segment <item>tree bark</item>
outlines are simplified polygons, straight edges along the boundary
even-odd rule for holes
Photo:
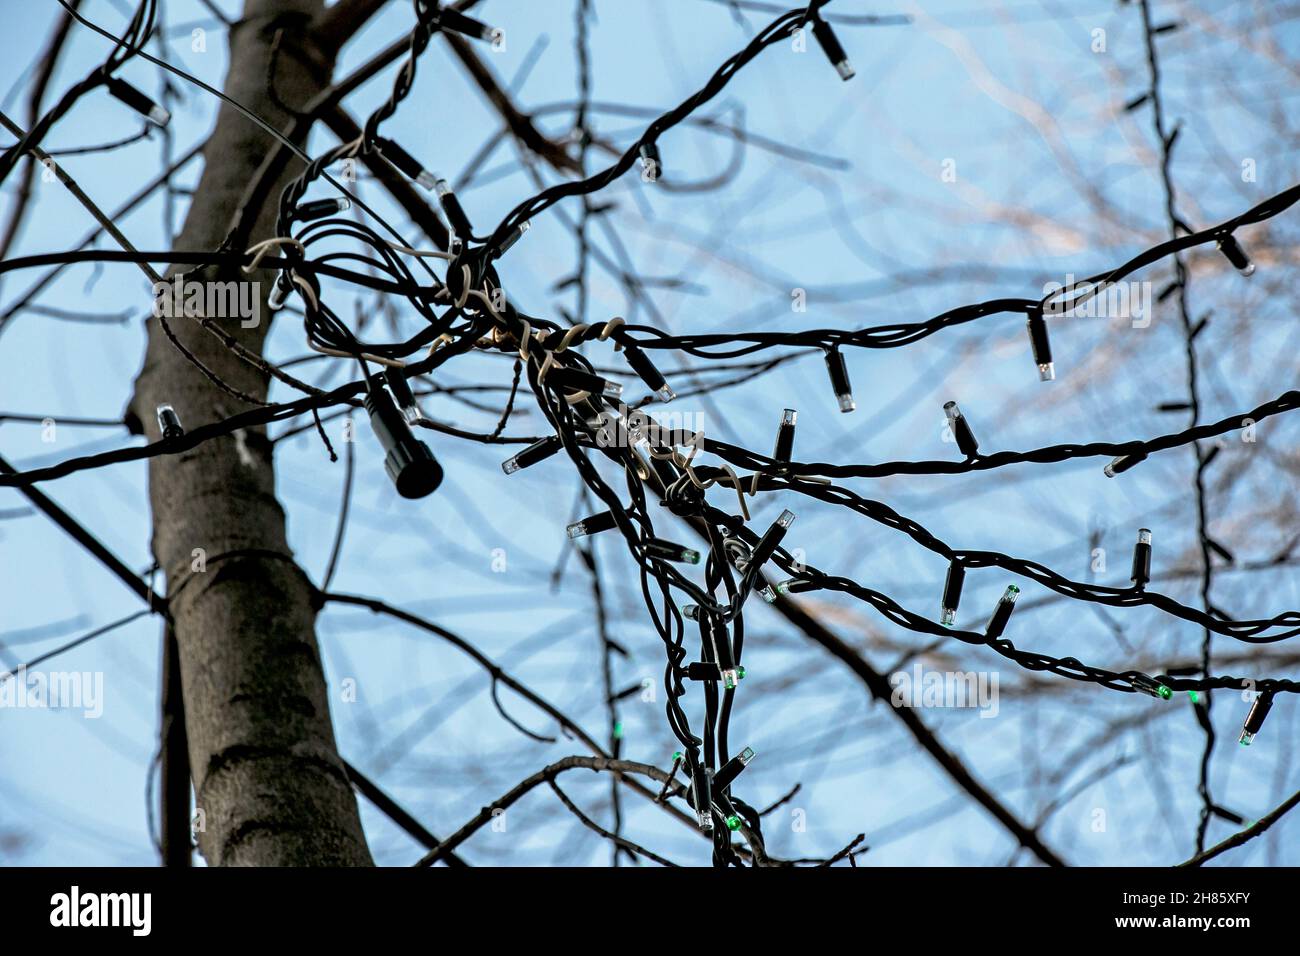
[[[335,742],[314,623],[314,589],[287,545],[284,513],[275,496],[272,448],[263,427],[205,443],[183,454],[152,457],[149,468],[153,553],[166,575],[180,660],[186,731],[197,806],[204,816],[198,846],[210,865],[371,865],[354,796]],[[293,107],[305,103],[328,84],[337,50],[311,30],[324,10],[320,0],[247,0],[243,16],[231,29],[226,94],[282,130],[290,119],[275,100]],[[180,250],[216,250],[225,236],[232,212],[274,140],[245,117],[224,104],[204,151],[205,167],[176,246]],[[136,382],[130,412],[150,438],[157,438],[156,406],[170,402],[187,428],[224,418],[249,406],[212,382],[168,340],[157,318],[149,319],[146,358]],[[189,318],[167,320],[186,349],[231,387],[261,400],[267,395],[267,378]],[[245,347],[260,355],[269,324],[270,274],[205,276],[209,279],[260,280],[261,323],[244,329],[238,317],[220,317],[220,325]],[[272,235],[275,202],[287,176],[276,185],[250,233],[258,240]],[[277,30],[283,30],[275,63],[275,96],[267,88],[272,45]],[[291,175],[302,167],[296,159],[289,164]]]

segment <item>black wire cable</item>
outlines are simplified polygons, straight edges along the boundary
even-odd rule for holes
[[[546,188],[517,204],[486,237],[463,233],[447,254],[417,254],[398,232],[327,174],[328,165],[361,152],[385,151],[379,130],[412,91],[417,62],[443,24],[437,2],[413,0],[415,22],[389,97],[367,119],[361,137],[312,158],[255,114],[214,88],[141,50],[154,25],[154,0],[144,0],[120,39],[69,9],[79,22],[116,42],[104,70],[137,55],[191,82],[242,113],[307,164],[280,194],[274,254],[259,255],[258,266],[279,270],[276,293],[299,292],[304,304],[304,335],[309,347],[357,362],[361,377],[333,390],[251,410],[156,443],[72,459],[27,472],[0,474],[0,486],[23,486],[110,464],[181,452],[223,434],[336,406],[359,406],[360,396],[378,387],[372,364],[398,364],[407,378],[422,375],[475,348],[515,355],[515,385],[526,383],[564,455],[594,499],[606,508],[635,565],[649,621],[665,647],[665,717],[678,742],[695,801],[710,775],[731,760],[729,731],[737,689],[720,678],[742,661],[745,606],[762,583],[768,559],[806,589],[835,592],[865,603],[892,623],[912,631],[987,647],[1020,667],[1127,693],[1251,686],[1264,693],[1300,692],[1300,681],[1201,675],[1197,677],[1111,670],[1020,648],[999,633],[949,629],[909,610],[882,592],[800,563],[781,547],[754,560],[760,536],[751,527],[744,494],[791,492],[848,510],[907,536],[918,546],[968,569],[997,567],[1074,600],[1124,608],[1145,606],[1247,644],[1274,643],[1300,634],[1300,610],[1263,619],[1233,621],[1140,586],[1116,587],[1074,581],[1037,562],[996,552],[953,548],[915,521],[833,482],[896,475],[965,474],[1022,464],[1051,464],[1092,456],[1142,456],[1198,442],[1300,407],[1300,391],[1290,390],[1246,413],[1146,440],[1057,444],[1022,452],[967,453],[964,461],[892,461],[872,465],[784,461],[735,445],[694,435],[689,456],[633,427],[626,442],[601,443],[601,427],[624,422],[624,409],[596,389],[571,384],[603,380],[578,348],[594,341],[612,341],[629,359],[666,348],[712,362],[772,349],[896,348],[914,344],[938,332],[998,314],[1050,316],[1075,309],[1136,270],[1281,214],[1300,200],[1300,184],[1282,191],[1230,220],[1153,245],[1117,267],[1039,299],[1001,298],[961,306],[925,320],[848,330],[671,334],[650,325],[625,325],[620,320],[571,326],[524,313],[507,297],[497,264],[534,218],[567,198],[592,196],[614,183],[646,155],[657,155],[659,140],[719,94],[742,68],[810,22],[823,27],[822,0],[780,14],[718,68],[694,94],[653,120],[618,159],[599,173]],[[322,279],[399,297],[425,322],[415,334],[399,341],[366,342],[326,303]],[[23,257],[0,263],[0,271],[77,262],[155,262],[236,269],[254,261],[248,253],[224,248],[211,252],[118,253],[90,250]],[[761,840],[758,814],[727,787],[697,807],[703,826],[712,820],[715,864],[743,865],[729,842],[734,822]],[[702,528],[707,543],[701,585],[666,555],[652,515],[652,503]],[[307,221],[302,200],[317,179],[324,179],[371,216],[396,243],[362,222],[331,216]],[[109,75],[98,72],[77,86],[0,160],[0,179],[70,106]],[[729,514],[708,502],[708,490],[738,497],[741,514]],[[682,702],[698,685],[703,721],[696,732]],[[686,633],[692,624],[700,642],[699,660],[691,662]],[[624,488],[616,490],[604,472],[621,472]],[[697,607],[690,625],[681,608],[687,599]],[[430,354],[407,365],[402,360],[428,346]],[[446,259],[441,278],[427,259]],[[646,486],[663,491],[658,503],[648,498]],[[699,455],[715,456],[723,466],[701,462]],[[430,281],[420,282],[410,256]]]

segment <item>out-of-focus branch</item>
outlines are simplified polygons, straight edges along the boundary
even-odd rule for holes
[[[429,866],[459,845],[492,820],[495,813],[506,809],[540,784],[552,782],[559,774],[572,769],[583,768],[598,772],[603,771],[621,774],[638,773],[661,783],[671,780],[669,775],[658,768],[641,763],[604,757],[593,757],[574,755],[557,761],[528,777],[495,801],[483,807],[479,812],[438,847],[428,853],[418,862],[417,866]],[[681,793],[684,788],[677,783],[674,793]]]
[[[28,100],[28,127],[33,126],[39,120],[42,102],[61,52],[64,47],[74,19],[71,12],[64,11],[42,57]],[[35,176],[35,164],[28,164],[21,177],[18,188],[3,235],[0,239],[0,260],[6,258],[20,230],[31,196],[31,189]],[[74,10],[80,6],[80,0],[71,0],[70,5]]]
[[[558,144],[546,137],[534,124],[531,117],[518,109],[487,66],[472,49],[467,41],[456,35],[446,32],[445,37],[451,50],[466,68],[472,78],[503,119],[511,133],[529,149],[558,171],[576,173],[580,171],[579,163]]]
[[[186,868],[192,865],[192,841],[189,818],[191,799],[191,779],[181,679],[179,648],[172,627],[168,624],[164,627],[162,660],[159,767],[160,783],[158,801],[161,858],[164,866]]]
[[[37,160],[51,169],[57,178],[110,236],[125,250],[134,253],[135,248],[109,217],[105,215],[64,169],[53,162],[49,155],[35,145],[28,147]],[[20,139],[27,133],[0,111],[0,124]],[[137,264],[151,282],[157,284],[162,278],[145,262],[141,262]]]
[[[448,248],[449,234],[445,225],[421,192],[406,178],[374,152],[360,154],[361,161],[415,224],[440,250]],[[340,105],[335,104],[324,111],[322,118],[334,134],[345,142],[353,140],[362,134],[362,130]]]
[[[428,849],[433,849],[440,845],[440,841],[382,790],[350,763],[344,759],[344,768],[356,789],[404,831],[418,841]],[[444,861],[449,868],[465,868],[469,865],[455,854],[449,852],[444,857]]]
[[[421,617],[373,598],[331,592],[320,595],[321,600],[367,608],[373,612],[385,614],[429,632],[449,642],[470,656],[491,675],[494,680],[500,682],[543,711],[595,753],[598,757],[590,759],[612,759],[596,741],[583,728],[541,697],[507,673],[474,646],[457,635]],[[655,802],[656,793],[632,778],[619,777],[629,788]],[[696,821],[690,816],[675,808],[665,804],[664,809],[697,832]],[[655,770],[657,780],[665,779],[662,771]]]
[[[180,157],[158,176],[153,179],[124,203],[107,214],[108,221],[115,223],[125,217],[201,153],[202,147],[200,143]],[[0,332],[4,329],[10,320],[24,309],[29,308],[34,299],[68,268],[68,264],[59,264],[50,269],[0,315]],[[98,225],[95,229],[86,234],[74,249],[83,250],[96,240],[105,229],[103,225]]]
[[[904,725],[921,746],[934,758],[950,778],[987,810],[1025,847],[1050,866],[1066,866],[1065,862],[1043,843],[1038,834],[1024,824],[990,791],[974,777],[957,756],[948,751],[912,708],[892,706],[888,708]],[[782,596],[774,606],[777,611],[806,635],[848,666],[864,683],[872,696],[889,705],[893,690],[887,679],[873,668],[863,657],[798,604]]]
[[[1235,834],[1216,845],[1198,854],[1177,866],[1181,867],[1197,867],[1231,849],[1248,842],[1266,831],[1283,816],[1300,803],[1300,791],[1299,790],[1283,803],[1253,825]]]
[[[548,783],[557,796],[569,811],[587,828],[615,844],[616,848],[624,850],[634,855],[641,855],[664,866],[677,867],[675,863],[618,834],[605,829],[585,815],[552,778]]]

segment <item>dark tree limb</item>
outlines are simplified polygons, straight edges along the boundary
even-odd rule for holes
[[[183,699],[181,688],[180,653],[172,628],[168,625],[164,629],[162,658],[160,776],[159,802],[162,864],[169,867],[189,867],[192,863],[192,850],[190,821],[191,781]]]
[[[1293,808],[1300,804],[1300,791],[1298,791],[1268,814],[1251,826],[1229,837],[1218,844],[1177,865],[1181,867],[1198,867],[1231,849],[1244,844],[1264,833]]]
[[[612,759],[596,740],[579,725],[529,688],[514,678],[467,641],[446,629],[423,618],[374,598],[330,592],[321,596],[321,600],[367,608],[373,612],[387,615],[433,634],[452,644],[474,659],[495,681],[505,685],[548,715],[601,759]],[[657,803],[655,792],[634,779],[622,776],[621,781],[635,792]],[[685,825],[698,832],[696,819],[674,807],[664,804],[664,809]],[[662,771],[656,771],[658,781],[664,778]]]
[[[586,827],[606,839],[610,840],[618,848],[624,850],[633,855],[640,855],[667,867],[677,867],[675,863],[616,833],[607,830],[584,814],[560,787],[555,780],[551,778],[548,782],[551,788],[567,809]]]
[[[398,804],[386,793],[351,764],[345,760],[344,765],[349,777],[358,791],[402,829],[428,849],[435,849],[442,842]],[[469,865],[454,853],[447,853],[443,858],[446,866],[456,868],[465,868]]]
[[[625,775],[632,773],[641,774],[661,783],[670,779],[669,775],[658,768],[643,763],[596,756],[570,756],[557,761],[528,777],[494,802],[485,806],[471,819],[439,846],[422,857],[417,866],[429,866],[458,846],[491,821],[496,812],[505,810],[539,785],[552,782],[558,775],[568,770],[585,768],[597,772],[612,772]],[[676,790],[679,794],[684,788],[677,784]]]
[[[797,603],[782,595],[774,606],[777,612],[811,639],[841,661],[860,678],[872,696],[887,705],[890,712],[899,719],[916,740],[954,782],[990,813],[1023,846],[1049,866],[1066,866],[1065,862],[1043,843],[1038,834],[1024,824],[990,791],[976,779],[956,755],[947,750],[912,708],[891,706],[892,689],[887,678],[875,670],[862,656]]]
[[[486,64],[479,57],[464,38],[451,33],[444,33],[451,50],[462,63],[474,81],[503,119],[507,127],[517,140],[559,172],[580,172],[580,163],[559,145],[548,138],[537,128],[532,119],[515,105]]]
[[[75,21],[71,13],[65,10],[42,56],[28,99],[28,114],[27,127],[32,127],[39,119],[45,94],[72,26]],[[0,244],[0,260],[6,259],[20,231],[30,201],[32,185],[35,179],[35,163],[29,163],[22,173]],[[70,5],[75,11],[80,5],[81,0],[70,0]]]

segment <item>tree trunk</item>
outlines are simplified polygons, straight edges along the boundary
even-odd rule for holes
[[[167,578],[180,661],[186,728],[197,805],[204,817],[198,846],[210,865],[370,865],[355,798],[336,747],[314,624],[314,589],[287,546],[284,513],[275,496],[272,449],[263,427],[204,443],[184,454],[153,457],[149,464],[154,553]],[[247,0],[243,17],[231,30],[231,53],[225,93],[282,130],[291,118],[277,106],[267,86],[273,36],[283,28],[275,75],[276,98],[291,106],[300,106],[328,84],[336,50],[319,48],[307,26],[322,12],[319,0]],[[176,246],[182,250],[214,250],[222,244],[232,213],[274,140],[234,109],[224,105],[204,150],[205,167]],[[157,318],[150,318],[145,363],[137,380],[131,411],[151,438],[158,437],[155,407],[170,402],[187,429],[230,416],[249,406],[213,383],[169,342]],[[169,319],[180,341],[201,363],[240,392],[262,399],[267,395],[267,377],[235,355],[191,319]],[[221,280],[260,278],[261,323],[243,329],[238,318],[221,318],[220,325],[258,355],[267,332],[269,275],[220,276]],[[271,236],[281,180],[257,215],[252,234],[257,240]]]

